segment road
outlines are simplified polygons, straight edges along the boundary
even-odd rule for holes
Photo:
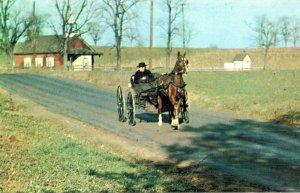
[[[157,126],[157,114],[138,111],[137,117],[139,121],[135,127],[117,121],[116,93],[81,82],[46,75],[28,74],[0,74],[0,87],[25,98],[29,99],[54,111],[90,124],[132,141],[138,145],[148,148],[163,155],[168,159],[178,165],[185,163],[201,165],[237,179],[269,187],[274,190],[285,191],[300,191],[300,131],[291,127],[241,118],[222,113],[196,108],[191,108],[189,124],[182,124],[180,130],[173,130],[167,122],[167,116],[164,117],[164,124],[161,128]]]

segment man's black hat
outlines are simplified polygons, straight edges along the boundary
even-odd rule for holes
[[[141,67],[146,67],[146,66],[145,62],[141,62],[136,66],[140,68]]]

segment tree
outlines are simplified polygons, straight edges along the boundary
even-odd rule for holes
[[[183,3],[181,4],[182,12],[182,48],[185,49],[186,47],[187,41],[186,30],[185,15],[185,3]]]
[[[14,10],[14,6],[16,5],[17,0],[0,0],[0,48],[6,55],[8,59],[8,64],[10,65],[12,64],[13,52],[14,48],[20,39],[25,35],[27,30],[30,26],[31,25],[31,21],[29,17],[23,14],[23,12]]]
[[[116,52],[117,68],[117,69],[121,70],[122,47],[122,43],[124,36],[124,32],[128,29],[131,22],[135,18],[130,11],[137,3],[141,1],[142,0],[102,0],[102,8],[101,10],[103,14],[106,25],[110,28],[111,28],[114,34]]]
[[[26,37],[27,35],[27,39],[26,41],[31,44],[30,45],[33,51],[33,60],[35,64],[36,50],[36,36],[39,36],[42,32],[44,25],[46,22],[46,15],[36,15],[35,2],[34,0],[33,4],[33,7],[32,14],[30,17],[31,24],[29,28],[27,30]]]
[[[63,0],[65,1],[56,0],[55,3],[55,7],[59,15],[60,19],[60,30],[57,30],[56,25],[52,24],[53,29],[57,35],[61,33],[63,36],[62,42],[64,53],[64,64],[65,68],[69,68],[68,59],[69,45],[71,37],[75,34],[79,36],[85,33],[86,33],[86,24],[93,18],[93,14],[96,12],[92,9],[96,8],[93,6],[95,1],[81,0]]]
[[[138,27],[130,27],[132,28],[128,28],[127,33],[124,34],[124,39],[128,41],[126,41],[124,42],[128,42],[128,46],[133,47],[134,45],[138,46],[142,46],[143,44],[142,39],[141,41],[141,36],[137,28]],[[131,25],[134,26],[134,25],[135,24]]]
[[[280,33],[284,42],[285,47],[287,48],[288,43],[291,37],[291,21],[289,17],[285,16],[279,19],[279,25]]]
[[[296,17],[293,17],[291,20],[291,39],[294,47],[296,47],[297,46],[297,42],[300,38],[300,19]]]
[[[185,0],[165,0],[165,2],[164,2],[167,8],[168,19],[167,22],[167,39],[166,52],[167,56],[166,67],[169,68],[170,64],[170,59],[172,51],[172,41],[175,36],[179,34],[179,26],[178,22],[179,17],[182,12],[183,9],[182,8],[185,4]]]
[[[184,49],[189,47],[192,39],[194,38],[195,34],[195,29],[193,24],[189,23],[186,23],[185,21],[184,29],[184,33],[180,34],[183,42],[182,44],[182,48]],[[183,30],[182,31],[183,33]]]
[[[96,46],[98,41],[100,41],[105,31],[104,27],[100,26],[101,25],[97,22],[92,22],[88,23],[88,33],[92,39],[94,43],[95,47]]]
[[[33,38],[33,36],[38,36],[42,34],[45,27],[45,26],[47,19],[45,19],[49,16],[40,14],[36,15],[34,12],[31,18],[30,17],[31,22],[31,26],[27,29],[27,33],[26,35],[28,40],[34,39]]]
[[[265,16],[260,16],[255,18],[255,22],[254,26],[250,26],[253,31],[256,32],[256,37],[257,45],[262,48],[264,49],[264,64],[263,68],[265,69],[268,63],[268,59],[269,53],[270,48],[275,46],[278,42],[278,30],[273,22],[272,22]]]

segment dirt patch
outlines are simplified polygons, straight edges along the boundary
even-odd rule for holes
[[[17,137],[15,135],[11,135],[9,138],[10,143],[13,143],[18,141]]]

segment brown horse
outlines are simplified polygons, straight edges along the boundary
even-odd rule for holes
[[[157,100],[158,110],[158,125],[161,126],[162,124],[162,116],[163,108],[168,109],[170,113],[172,121],[171,120],[171,125],[177,129],[178,127],[179,129],[179,114],[181,105],[185,96],[185,83],[182,77],[184,73],[188,73],[188,61],[185,57],[185,52],[182,56],[178,51],[177,58],[177,59],[174,67],[171,73],[163,75],[161,75],[158,79],[158,85],[163,89],[159,89],[158,94]],[[163,107],[169,104],[170,105],[169,109],[165,107]]]

